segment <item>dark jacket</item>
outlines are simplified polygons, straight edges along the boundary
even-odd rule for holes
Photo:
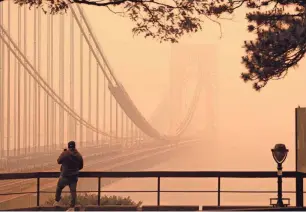
[[[62,152],[57,161],[58,163],[62,165],[61,168],[61,176],[74,176],[79,174],[79,169],[80,171],[83,167],[83,159],[81,154],[75,149],[73,150],[69,149],[67,150]]]

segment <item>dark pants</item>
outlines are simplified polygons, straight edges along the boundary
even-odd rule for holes
[[[56,201],[60,201],[61,197],[62,190],[68,185],[70,189],[71,197],[71,202],[70,207],[74,207],[76,203],[76,189],[78,180],[78,176],[70,176],[66,177],[60,176],[59,180],[58,181],[56,191],[56,195],[55,199]]]

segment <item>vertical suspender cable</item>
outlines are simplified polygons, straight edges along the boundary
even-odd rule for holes
[[[110,94],[109,98],[110,96],[110,113],[109,111],[110,115],[110,135],[111,135],[109,139],[110,139],[109,144],[110,148],[112,146],[112,142],[113,132],[112,133],[113,128],[112,115],[113,115],[112,112],[113,114],[112,107],[112,99],[113,101],[112,97],[113,97],[111,93]]]
[[[38,90],[37,109],[37,128],[38,126],[37,133],[38,137],[37,142],[37,146],[39,153],[41,149],[41,141],[40,143],[41,137],[41,90],[40,86],[38,86]],[[41,10],[38,10],[38,20],[37,24],[38,42],[37,48],[38,46],[37,55],[37,60],[38,72],[41,73]]]
[[[16,152],[17,132],[18,134],[17,127],[17,119],[19,119],[15,116],[19,115],[17,113],[17,88],[16,90],[17,84],[17,64],[18,62],[16,56],[14,59],[14,81],[13,85],[14,89],[14,156],[16,156]]]
[[[72,53],[71,48],[72,50],[71,41],[72,43],[71,38],[71,22],[74,22],[70,20],[69,36],[70,41],[69,54],[70,58],[69,56],[69,89],[68,93],[69,99],[69,108],[70,106],[73,110],[74,108],[72,106],[73,104],[71,100],[72,90],[71,83],[72,85],[72,74],[71,61]],[[71,132],[72,126],[72,119],[73,119],[71,115],[69,114],[67,114],[67,136],[68,140],[72,140],[72,130]]]
[[[123,141],[124,133],[124,112],[122,108],[121,111],[121,143],[122,147],[123,145],[124,139]]]
[[[24,143],[23,147],[26,155],[27,153],[27,140],[28,136],[27,119],[27,75],[25,69],[24,70],[24,105],[23,103],[24,110],[23,129],[24,130],[23,137]],[[23,39],[24,43],[24,54],[26,57],[27,53],[27,48],[26,43],[27,35],[26,37],[27,31],[27,9],[29,8],[25,7],[24,8],[24,35]],[[26,66],[27,66],[26,62],[25,65]]]
[[[16,89],[18,81],[17,76],[17,64],[18,62],[16,57],[14,57],[14,79],[13,83],[14,91],[14,106],[13,104],[14,110],[14,118],[13,122],[14,128],[14,156],[16,156],[17,152],[16,153],[17,147],[17,132],[18,134],[17,123],[18,118],[17,109],[17,89]]]
[[[96,128],[100,129],[99,128],[99,121],[100,117],[99,110],[99,88],[100,90],[99,83],[99,69],[98,62],[96,67],[97,67],[96,75],[97,73],[96,81],[97,79],[96,84],[96,89],[97,87],[96,92]],[[99,135],[97,131],[96,133],[96,143],[98,146],[99,142],[98,144],[99,140]]]
[[[60,31],[61,37],[60,39],[62,40],[61,53],[62,51],[61,63],[62,83],[62,92],[61,90],[63,101],[65,98],[65,88],[64,84],[65,80],[65,69],[64,71],[65,63],[65,50],[64,46],[65,42],[65,19],[63,15],[61,15],[61,29]],[[65,136],[65,130],[63,129],[66,129],[65,113],[63,109],[62,112],[62,121],[63,125],[62,132],[62,145],[64,142],[66,137]]]
[[[3,156],[3,152],[4,148],[3,149],[4,139],[4,62],[5,58],[4,51],[4,45],[1,39],[0,42],[0,54],[2,55],[0,58],[0,158],[4,157]],[[0,25],[3,25],[3,3],[0,3]],[[1,35],[2,33],[2,31],[0,31]]]
[[[134,132],[134,140],[136,141],[135,144],[138,145],[139,144],[138,137],[138,130],[136,126],[133,127],[135,127]]]
[[[126,118],[126,144],[129,143],[129,119],[127,115],[125,116]]]
[[[70,13],[71,17],[70,15],[70,104],[72,109],[74,109],[74,70],[74,18],[72,13]],[[71,115],[70,117],[70,125],[69,129],[71,133],[70,134],[71,139],[75,139],[76,135],[75,134],[76,132],[75,128],[76,126],[75,121]]]
[[[31,112],[31,102],[32,102],[31,100],[32,96],[31,92],[32,88],[31,90],[32,79],[30,76],[28,79],[28,112],[27,110],[28,114],[28,124],[27,122],[28,128],[28,151],[26,152],[31,153],[31,140],[33,143],[33,140],[31,138],[31,121],[32,117]],[[26,13],[25,15],[27,15]]]
[[[19,61],[18,64],[18,109],[17,107],[18,113],[18,118],[17,122],[18,128],[18,140],[17,138],[18,146],[18,153],[16,154],[20,155],[21,153],[21,104],[22,106],[21,99],[21,66]],[[19,5],[18,10],[18,21],[17,19],[18,25],[18,44],[17,44],[19,49],[21,49],[21,32],[22,34],[21,27],[21,20],[22,22],[21,15],[21,8]],[[22,148],[24,148],[24,145],[22,145]],[[19,52],[18,55],[19,56],[20,56]]]
[[[28,145],[27,150],[28,148],[27,152],[30,153],[31,153],[32,149],[31,151],[31,140],[33,143],[33,140],[31,138],[31,116],[32,118],[31,113],[31,101],[32,103],[31,98],[32,98],[31,93],[31,83],[32,85],[31,81],[32,81],[30,76],[28,79],[28,107],[27,105],[28,111],[28,117],[27,115],[28,119],[28,140],[27,138],[28,143],[27,143]]]
[[[62,60],[63,54],[62,50],[63,42],[61,35],[62,23],[62,18],[60,15],[59,22],[59,70],[58,68],[59,72],[58,74],[59,78],[59,95],[62,99],[62,93],[63,75],[61,68],[62,68]],[[57,107],[59,108],[59,130],[58,139],[60,144],[62,144],[63,140],[62,139],[62,131],[64,126],[63,125],[63,121],[62,117],[63,115],[63,111],[61,107]]]
[[[51,15],[50,26],[50,47],[50,72],[51,88],[54,89],[54,80],[53,68],[54,59],[53,50],[54,46],[53,43],[54,37],[53,39],[54,31],[53,29],[54,25],[54,20],[53,15]],[[50,134],[51,150],[55,148],[56,147],[55,136],[54,137],[55,133],[55,103],[52,99],[51,101],[51,115],[50,119],[51,124],[50,129]]]
[[[118,102],[116,102],[115,113],[115,129],[116,127],[115,132],[116,138],[114,139],[116,139],[115,143],[119,142],[118,141]]]
[[[81,83],[80,90],[80,115],[83,119],[83,36],[81,32],[80,33],[80,85]],[[80,144],[82,148],[83,146],[83,126],[84,125],[80,124]],[[80,19],[80,23],[82,26],[82,19]]]
[[[59,88],[60,96],[63,100],[64,98],[64,19],[63,15],[60,16],[59,43]],[[59,141],[61,145],[63,144],[64,140],[64,130],[65,122],[64,115],[64,111],[61,107],[60,109],[59,116]]]
[[[103,132],[106,132],[106,78],[104,75],[104,79],[103,86],[104,86],[103,91]],[[104,143],[106,139],[107,138],[103,136],[102,138],[103,142]]]
[[[48,13],[47,18],[47,55],[46,53],[47,59],[47,81],[49,85],[50,83],[50,16]],[[50,110],[49,106],[50,106],[49,102],[50,100],[48,95],[46,93],[46,110],[45,114],[46,114],[45,122],[46,136],[46,141],[47,151],[48,153],[50,149],[50,145],[49,141],[50,139],[49,128],[50,124],[49,122]]]
[[[33,111],[33,145],[34,151],[36,154],[37,150],[37,84],[35,79],[34,84],[34,98],[33,102],[34,106]],[[34,12],[34,56],[33,54],[34,60],[34,64],[33,64],[36,69],[37,69],[37,10],[35,7]]]
[[[91,51],[89,47],[89,55],[88,62],[89,68],[88,73],[89,71],[89,76],[88,93],[89,91],[88,96],[88,118],[90,125],[92,121],[91,120],[91,107],[92,101],[91,90],[92,84],[91,86],[92,82],[91,84],[92,73],[91,60],[92,62]],[[88,138],[87,142],[90,141],[92,142],[92,132],[89,128],[87,131],[88,137],[87,135],[87,140]]]
[[[141,132],[139,128],[137,128],[137,138],[139,145],[141,143],[140,136],[140,134]]]
[[[133,127],[134,129],[133,122],[131,119],[130,122],[131,130],[130,128],[131,132],[131,143],[134,144],[134,132],[133,129],[134,131]]]
[[[11,115],[10,108],[11,107],[10,104],[11,103],[10,96],[11,98],[10,89],[11,91],[10,87],[11,81],[10,77],[11,73],[10,62],[11,64],[10,57],[10,51],[8,47],[7,54],[8,63],[7,66],[7,103],[7,147],[6,145],[7,151],[7,157],[9,157],[10,145],[10,117]],[[10,35],[11,20],[10,14],[11,16],[11,1],[9,1],[8,4],[8,34]]]

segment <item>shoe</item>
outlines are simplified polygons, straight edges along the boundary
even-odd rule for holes
[[[56,201],[55,201],[53,205],[55,207],[59,207],[60,206],[60,202]]]
[[[69,207],[67,211],[75,211],[75,208],[74,207],[70,207],[70,209]]]

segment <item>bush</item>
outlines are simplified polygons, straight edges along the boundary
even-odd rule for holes
[[[101,197],[100,201],[100,205],[134,205],[141,206],[142,202],[140,201],[137,203],[133,201],[130,197],[126,197],[116,196],[115,195],[111,196],[106,196],[106,195]],[[82,206],[91,205],[97,205],[98,203],[98,195],[96,194],[82,194],[77,196],[77,204]],[[66,195],[68,196],[63,196],[61,200],[61,205],[69,207],[68,206],[70,205],[71,197],[70,195]],[[45,202],[45,206],[52,206],[54,202],[54,197],[51,198]]]

